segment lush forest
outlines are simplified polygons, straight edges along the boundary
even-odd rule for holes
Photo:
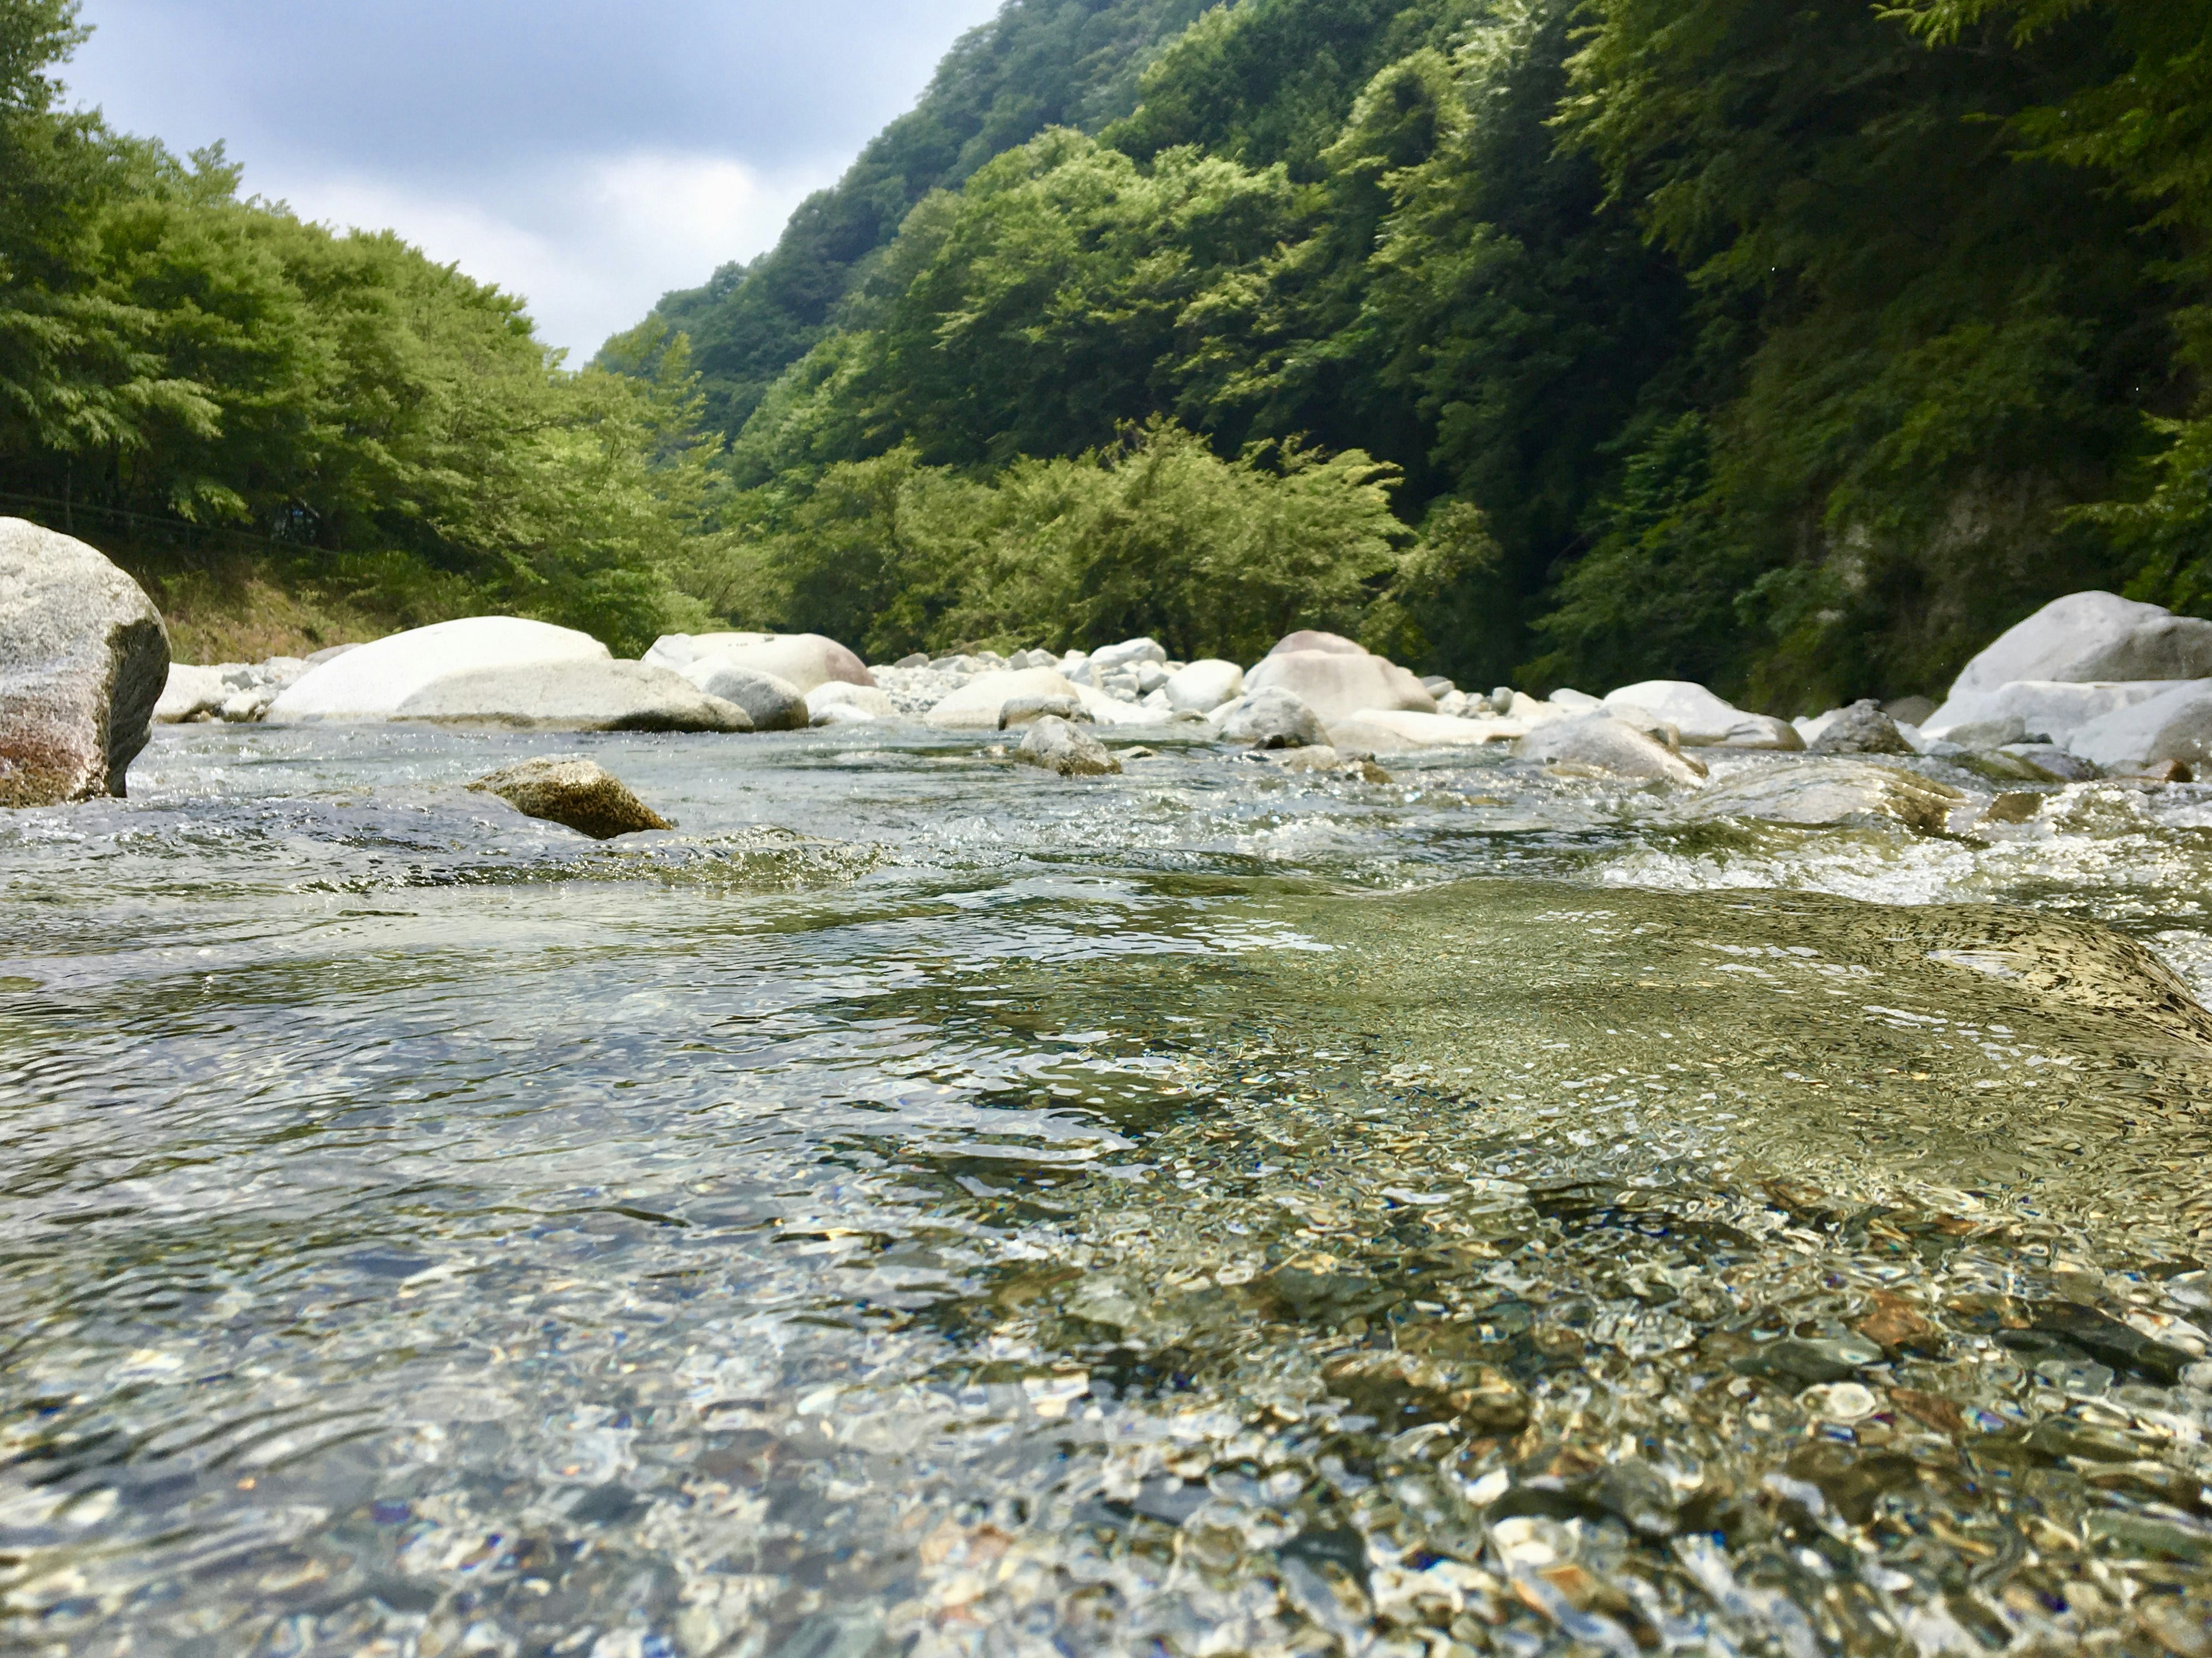
[[[1994,631],[2057,592],[2100,585],[2212,615],[2212,0],[1011,0],[766,256],[676,295],[576,373],[537,342],[520,304],[384,236],[336,234],[240,193],[219,152],[183,160],[69,109],[55,79],[76,27],[67,0],[15,0],[0,15],[0,510],[83,514],[152,567],[227,549],[328,608],[404,621],[489,604],[589,626],[620,647],[707,618],[833,632],[877,655],[967,643],[1071,645],[1155,631],[1179,653],[1248,653],[1291,620],[1335,627],[1465,683],[1606,686],[1652,675],[1691,677],[1776,712],[1937,688]]]
[[[758,324],[744,356],[715,357],[735,483],[731,601],[792,625],[840,625],[885,649],[1002,631],[1058,643],[1114,616],[1173,631],[1167,612],[1111,607],[1019,617],[991,598],[1003,562],[955,551],[963,534],[1058,560],[1061,537],[944,524],[947,491],[989,501],[1046,462],[1097,472],[1166,428],[1200,436],[1225,466],[1289,475],[1336,457],[1393,502],[1389,556],[1365,556],[1360,626],[1465,680],[1605,685],[1656,673],[1698,677],[1778,709],[1937,687],[1993,631],[2058,592],[2106,585],[2201,611],[2212,605],[2212,428],[2203,421],[2207,216],[2212,198],[2212,5],[2186,0],[1249,0],[1206,12],[1161,47],[1054,58],[1030,107],[1074,112],[1033,137],[973,113],[1006,106],[990,46],[1083,17],[1113,42],[1170,9],[1017,3],[946,64],[936,88],[769,258],[661,313],[721,350],[739,314]],[[853,199],[905,203],[919,181],[957,179],[915,200],[887,243]],[[853,228],[833,259],[815,233],[832,219]],[[1143,58],[1127,113],[1106,95]],[[817,308],[773,310],[773,295],[799,288]],[[1024,139],[975,164],[993,133]]]

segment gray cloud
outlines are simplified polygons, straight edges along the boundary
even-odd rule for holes
[[[912,103],[957,34],[996,11],[996,0],[824,0],[799,5],[750,0],[662,0],[630,5],[552,0],[86,0],[83,17],[97,32],[64,76],[77,102],[101,106],[117,125],[188,149],[222,138],[246,168],[246,187],[341,223],[387,222],[440,256],[528,295],[549,338],[585,350],[638,316],[665,288],[702,280],[714,264],[765,247],[801,194],[833,179],[870,135]]]

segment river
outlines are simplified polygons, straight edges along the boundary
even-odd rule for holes
[[[732,738],[475,736],[406,728],[164,727],[118,802],[0,815],[0,1646],[40,1655],[708,1655],[1379,1654],[2212,1652],[2212,1279],[2211,789],[2077,786],[1987,838],[1684,822],[1669,797],[1474,754],[1385,757],[1389,783],[1307,774],[1170,735],[1118,778],[1060,780],[911,727]],[[586,751],[679,824],[675,832],[597,845],[461,789],[497,763]]]

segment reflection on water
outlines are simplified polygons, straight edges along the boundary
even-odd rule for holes
[[[0,1649],[42,1654],[568,1654],[870,1658],[879,1653],[1763,1653],[2212,1652],[2209,1123],[2209,791],[2075,788],[1987,841],[1680,822],[1664,799],[1466,756],[1394,765],[1382,786],[1171,744],[1118,779],[1061,782],[920,736],[586,739],[679,829],[600,847],[459,788],[544,739],[203,727],[161,734],[125,802],[0,817]]]

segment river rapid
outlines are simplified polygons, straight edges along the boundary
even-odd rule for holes
[[[393,726],[161,728],[122,801],[0,817],[0,1649],[42,1655],[580,1655],[593,1658],[1165,1655],[2212,1653],[2212,788],[2075,785],[2027,823],[1956,837],[1682,821],[1672,797],[1474,753],[1384,757],[1390,781],[1308,774],[1169,733],[1118,778],[1057,780],[963,740],[885,726],[754,738],[470,735]],[[588,753],[680,827],[599,845],[462,790],[493,766],[552,751]]]

